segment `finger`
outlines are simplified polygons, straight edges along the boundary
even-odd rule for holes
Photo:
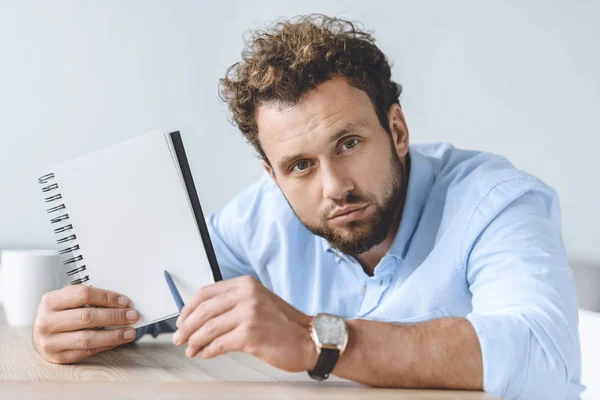
[[[44,333],[62,332],[101,327],[129,325],[136,322],[139,318],[139,311],[132,309],[82,307],[77,309],[72,309],[50,313],[43,318],[45,325]]]
[[[197,291],[195,295],[186,303],[179,316],[176,323],[178,328],[198,306],[201,303],[211,298],[231,290],[235,288],[237,278],[234,279],[219,281],[203,287]]]
[[[173,342],[177,345],[184,344],[192,334],[213,318],[226,312],[234,308],[237,303],[237,298],[231,291],[222,295],[211,298],[199,304],[195,310],[189,315],[185,321],[179,323],[179,326],[173,338]]]
[[[198,353],[194,353],[189,357],[194,357],[199,354],[204,359],[213,358],[226,353],[236,351],[242,351],[244,346],[243,337],[241,333],[241,329],[237,328],[215,339]]]
[[[201,302],[226,292],[238,292],[245,287],[251,288],[254,286],[262,286],[255,278],[247,275],[231,279],[220,281],[204,287],[200,289],[184,307],[181,312],[180,316],[177,320],[176,325],[183,323],[188,316],[194,311]]]
[[[68,287],[46,293],[42,298],[42,304],[47,310],[54,311],[59,311],[69,309],[78,308],[87,305],[91,305],[112,308],[123,308],[129,306],[130,302],[129,298],[121,294],[116,292],[88,286],[82,285],[72,285]]]
[[[49,336],[40,341],[40,346],[41,350],[48,354],[56,353],[68,350],[89,350],[118,345],[126,343],[134,340],[136,333],[135,329],[129,328],[109,330],[84,330],[72,332],[66,332]]]
[[[209,321],[191,335],[188,341],[188,347],[185,354],[192,358],[197,352],[201,350],[219,337],[222,336],[235,329],[239,323],[234,312],[228,312],[209,320]]]
[[[94,349],[84,350],[66,350],[59,353],[50,359],[50,361],[60,364],[65,364],[74,363],[82,360],[92,355],[105,351],[113,349],[117,346],[113,345],[111,346],[107,346]]]

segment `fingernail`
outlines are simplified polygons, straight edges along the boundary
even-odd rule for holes
[[[118,299],[118,304],[123,306],[127,306],[129,303],[129,299],[127,297],[121,296]]]
[[[138,316],[138,312],[135,310],[130,310],[126,312],[126,315],[127,319],[132,320],[136,320]]]
[[[124,339],[128,340],[133,339],[136,335],[136,334],[135,330],[126,330],[124,333]]]
[[[176,331],[172,338],[173,342],[175,345],[179,345],[180,337],[179,331]]]

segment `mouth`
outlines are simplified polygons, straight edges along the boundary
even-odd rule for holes
[[[360,206],[347,206],[342,208],[335,211],[329,219],[333,221],[339,222],[343,222],[351,220],[360,217],[364,212],[368,205],[364,205]]]

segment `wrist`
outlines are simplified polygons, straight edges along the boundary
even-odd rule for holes
[[[312,317],[306,316],[302,327],[303,331],[301,336],[302,338],[303,357],[304,363],[303,370],[308,371],[312,370],[316,366],[319,356],[316,345],[311,335],[311,325]]]

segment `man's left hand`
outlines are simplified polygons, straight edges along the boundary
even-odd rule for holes
[[[253,355],[278,368],[292,372],[306,371],[314,368],[318,357],[314,343],[310,336],[310,317],[300,312],[270,291],[249,275],[228,280],[220,281],[200,289],[192,299],[185,305],[176,324],[178,328],[172,340],[178,346],[188,343],[186,355],[192,357],[212,358],[231,351],[239,351]]]

